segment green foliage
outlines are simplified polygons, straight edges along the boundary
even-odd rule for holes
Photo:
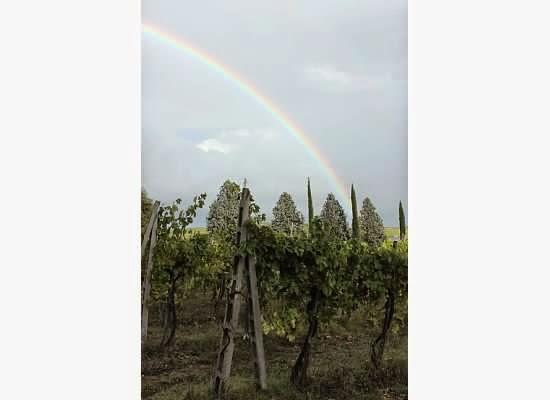
[[[365,241],[371,246],[379,246],[384,240],[385,236],[383,223],[382,219],[377,212],[376,209],[370,199],[366,197],[363,202],[363,205],[360,214],[360,223],[362,238]]]
[[[283,223],[299,215],[289,194],[283,193],[274,210],[274,226],[264,225],[265,216],[260,214],[260,207],[252,201],[248,240],[236,249],[232,224],[236,230],[240,192],[234,199],[220,192],[216,211],[210,210],[216,221],[226,221],[227,225],[209,226],[208,234],[191,231],[188,227],[196,216],[196,211],[204,205],[206,194],[196,197],[186,210],[180,209],[181,200],[159,209],[158,242],[155,254],[152,295],[153,301],[166,301],[169,292],[174,293],[184,294],[191,288],[210,288],[219,285],[222,274],[227,273],[235,252],[253,255],[256,260],[264,332],[286,337],[291,342],[304,332],[314,318],[324,330],[334,321],[355,311],[363,313],[373,329],[378,329],[382,324],[381,308],[388,297],[395,298],[395,315],[391,333],[397,333],[407,324],[407,290],[408,244],[405,239],[394,247],[389,243],[381,242],[374,245],[357,237],[355,226],[366,227],[357,217],[355,190],[352,185],[353,237],[350,241],[343,209],[331,193],[328,197],[320,217],[313,217],[310,185],[308,180],[308,206],[309,232],[298,228],[291,236]],[[370,200],[365,199],[361,213],[362,220],[368,213],[364,210],[375,210]],[[229,204],[232,200],[236,215],[228,217],[232,212],[219,204]],[[227,180],[225,184],[227,193],[240,189]],[[319,300],[313,315],[311,306],[314,292]]]
[[[297,325],[302,327],[307,321],[306,305],[310,299],[310,289],[317,286],[321,291],[321,303],[318,316],[321,323],[327,323],[336,315],[347,315],[364,302],[379,302],[389,288],[395,289],[399,296],[406,296],[407,288],[407,241],[400,242],[396,248],[387,243],[375,248],[356,241],[343,241],[336,239],[319,218],[315,218],[312,224],[312,233],[309,237],[305,232],[292,237],[276,232],[268,226],[249,224],[249,239],[241,248],[242,252],[255,255],[257,260],[258,279],[264,320],[264,330],[273,332],[294,340]]]
[[[273,218],[271,224],[273,229],[278,232],[293,235],[303,230],[303,216],[296,208],[296,206],[290,194],[284,191],[280,196],[273,210]]]
[[[398,242],[396,247],[389,243],[385,242],[376,248],[368,247],[362,255],[359,279],[360,284],[357,287],[357,294],[367,296],[372,304],[384,296],[389,289],[395,291],[399,297],[406,296],[408,285],[408,241]]]
[[[360,237],[359,221],[357,207],[356,195],[353,183],[351,189],[352,212],[352,237],[355,239],[359,239]]]
[[[314,211],[312,197],[310,182],[309,176],[307,181],[308,183],[307,187],[308,197],[308,227],[311,226],[314,216]]]
[[[292,340],[297,325],[306,323],[307,317],[306,308],[312,287],[318,287],[321,291],[322,308],[319,315],[321,322],[328,321],[337,311],[352,310],[353,295],[349,288],[351,284],[351,269],[347,261],[346,252],[350,244],[336,239],[318,217],[312,221],[310,237],[304,231],[292,237],[276,232],[268,226],[249,225],[249,240],[241,250],[256,256],[262,302],[267,308],[268,313],[264,313],[264,328],[267,332],[272,330],[279,334],[283,334]],[[279,304],[277,308],[270,308],[270,304]]]
[[[177,199],[172,205],[160,207],[158,216],[157,237],[157,243],[155,251],[156,255],[155,261],[159,265],[172,262],[176,247],[185,237],[187,227],[191,224],[196,216],[197,210],[203,207],[206,197],[206,192],[193,198],[193,202],[186,210],[180,209],[181,199]]]
[[[325,226],[325,230],[332,236],[341,240],[345,240],[349,239],[349,231],[346,216],[343,208],[333,194],[329,192],[321,211],[320,218]]]
[[[261,213],[261,209],[260,207],[255,201],[252,195],[251,196],[250,201],[249,214],[249,218],[253,221],[260,224],[265,222],[266,220],[266,215],[265,213]]]
[[[207,195],[203,193],[193,199],[193,203],[184,210],[180,209],[181,199],[177,199],[172,205],[160,207],[159,211],[157,231],[157,242],[154,255],[154,268],[152,290],[153,299],[157,300],[165,297],[168,290],[168,286],[171,281],[177,281],[184,277],[191,279],[200,268],[208,268],[210,264],[209,238],[204,235],[189,235],[188,227],[193,221],[199,208],[203,207]]]
[[[406,229],[405,216],[401,200],[399,203],[399,221],[400,239],[403,240],[406,236]]]
[[[192,235],[191,237],[182,241],[180,246],[176,263],[183,268],[183,284],[185,289],[198,288],[206,289],[212,287],[217,283],[218,275],[222,270],[228,253],[224,242],[217,241],[214,236],[204,235]]]

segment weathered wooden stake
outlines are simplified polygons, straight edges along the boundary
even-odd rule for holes
[[[142,347],[147,336],[148,324],[148,317],[149,311],[148,304],[150,296],[151,280],[153,265],[153,261],[154,249],[156,245],[157,227],[158,216],[156,212],[157,207],[153,209],[155,211],[151,218],[152,223],[152,227],[150,231],[150,243],[145,277],[142,290],[142,314],[141,337]]]
[[[252,348],[252,352],[254,359],[254,364],[256,375],[256,382],[259,389],[267,389],[267,382],[265,358],[261,320],[261,315],[257,285],[257,280],[255,264],[255,258],[253,257],[246,256],[246,260],[248,289],[249,296],[248,301],[249,325],[250,337]]]
[[[143,237],[141,249],[141,257],[143,257],[149,240],[153,223],[157,218],[158,216],[158,209],[160,205],[160,201],[156,201],[153,206],[150,218]]]
[[[222,335],[218,354],[214,386],[214,394],[216,399],[220,399],[225,391],[230,373],[235,344],[234,339],[234,335],[237,328],[240,305],[240,297],[245,263],[243,258],[236,254],[234,260],[231,283],[229,290],[226,311],[224,319]],[[241,242],[246,240],[246,223],[249,218],[250,194],[248,189],[243,188],[240,201],[236,243],[238,247]]]
[[[228,294],[228,298],[216,368],[214,386],[214,395],[216,399],[220,399],[226,390],[231,370],[235,344],[234,337],[238,325],[240,305],[242,292],[242,279],[246,269],[249,296],[248,300],[249,310],[249,325],[252,329],[252,342],[258,387],[265,389],[266,385],[265,359],[260,319],[260,313],[255,266],[255,261],[237,254],[234,260],[231,283]],[[243,188],[241,195],[236,242],[238,246],[247,240],[247,231],[246,224],[249,220],[250,192],[248,188]]]

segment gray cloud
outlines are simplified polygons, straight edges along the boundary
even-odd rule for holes
[[[209,1],[144,0],[142,8],[144,20],[185,39],[221,61],[257,88],[300,126],[331,162],[347,185],[355,182],[360,202],[366,194],[373,200],[386,224],[396,226],[399,199],[407,206],[407,3],[401,0],[342,1],[338,2],[296,1],[262,2],[236,0],[231,2]],[[274,116],[221,75],[189,56],[147,36],[142,37],[142,183],[153,197],[167,202],[181,196],[186,201],[204,190],[212,200],[222,182],[228,178],[241,183],[245,176],[264,211],[270,214],[279,194],[284,190],[292,193],[300,209],[306,211],[306,177],[311,176],[317,211],[328,192],[336,190],[319,165]],[[204,225],[205,211],[198,215],[197,224]]]

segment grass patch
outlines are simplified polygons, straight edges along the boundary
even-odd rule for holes
[[[302,334],[298,335],[295,344],[273,335],[263,336],[267,360],[268,390],[260,392],[255,391],[254,370],[251,359],[250,343],[237,337],[230,383],[226,399],[252,400],[345,399],[355,400],[362,399],[407,399],[407,337],[393,337],[388,341],[382,370],[375,371],[370,369],[368,361],[369,345],[375,334],[364,320],[365,310],[359,309],[349,318],[335,321],[328,326],[321,327],[312,344],[312,357],[309,372],[312,381],[307,387],[299,389],[292,386],[289,381],[290,370],[300,350]],[[221,323],[213,314],[213,308],[207,295],[196,294],[185,301],[185,306],[178,314],[180,321],[174,345],[169,349],[160,351],[156,346],[161,336],[161,328],[156,323],[151,324],[149,337],[142,355],[142,398],[154,400],[211,399],[212,393],[214,370],[221,332]]]

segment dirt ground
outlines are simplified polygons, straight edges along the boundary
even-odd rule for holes
[[[267,361],[268,389],[260,392],[255,391],[254,373],[249,342],[239,337],[236,345],[227,399],[267,399],[271,400],[314,399],[337,400],[352,399],[407,399],[407,341],[405,336],[399,338],[391,337],[385,354],[383,367],[376,372],[368,364],[369,346],[373,336],[366,333],[365,325],[361,319],[361,309],[348,321],[323,328],[314,340],[312,346],[312,357],[309,372],[311,382],[306,388],[296,389],[289,382],[290,370],[299,352],[301,343],[300,336],[294,344],[273,335],[263,336]],[[206,295],[199,295],[185,300],[185,307],[180,312],[178,329],[174,344],[168,349],[160,351],[157,346],[161,331],[158,321],[151,321],[148,338],[142,354],[142,399],[160,400],[211,399],[214,370],[221,333],[221,323],[214,314],[212,304]]]

